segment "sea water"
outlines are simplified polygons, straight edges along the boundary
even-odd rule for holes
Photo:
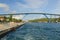
[[[16,31],[11,32],[2,38],[1,40],[60,40],[60,23],[40,23],[34,22],[36,23],[26,23],[22,26],[20,28],[16,29]]]

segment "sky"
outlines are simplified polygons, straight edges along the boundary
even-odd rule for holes
[[[0,14],[4,14],[8,13],[6,14],[11,13],[47,13],[56,14],[60,14],[60,0],[0,0]],[[30,19],[32,19],[32,17],[37,18],[43,17],[44,16],[40,16],[36,15],[38,16],[34,15],[27,15],[26,17],[28,18],[25,18],[25,20]],[[15,16],[13,17],[20,19],[18,18],[22,18],[26,16],[24,15],[18,15],[20,16]]]

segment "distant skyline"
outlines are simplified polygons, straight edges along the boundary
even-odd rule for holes
[[[49,13],[56,14],[60,14],[60,0],[0,0],[0,14],[5,13],[3,14],[8,13]],[[28,18],[33,19],[29,17],[35,17],[36,18],[34,14],[34,16],[32,15],[30,16],[26,16],[27,18],[25,19],[30,19]],[[18,16],[22,18],[23,18],[23,15]],[[39,18],[41,16],[36,17]],[[18,18],[18,17],[17,16],[17,18]]]

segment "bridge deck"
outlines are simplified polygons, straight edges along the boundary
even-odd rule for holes
[[[60,14],[55,14],[43,13],[13,13],[9,14],[0,14],[1,15],[23,15],[34,14],[40,14],[47,15],[51,15],[60,16]]]

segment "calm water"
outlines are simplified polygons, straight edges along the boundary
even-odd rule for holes
[[[1,39],[2,40],[60,40],[60,23],[26,23],[21,27],[17,29],[17,30],[6,35],[6,36]]]

